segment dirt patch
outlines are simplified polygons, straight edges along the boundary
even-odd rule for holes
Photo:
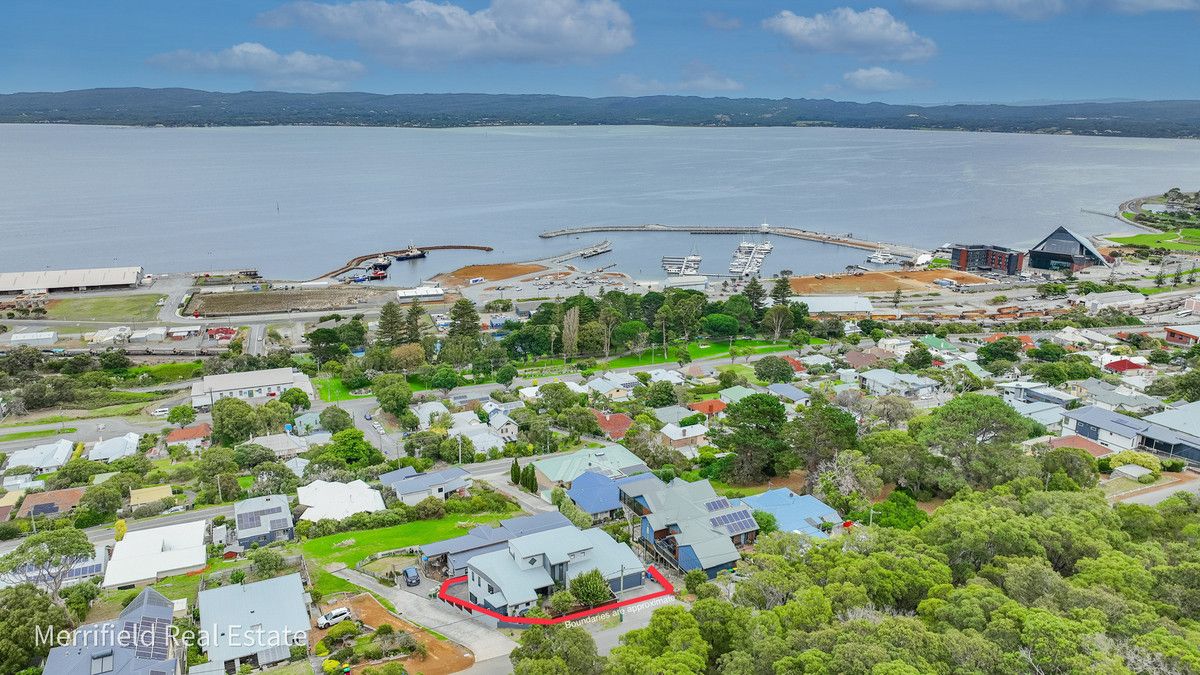
[[[938,279],[946,279],[965,285],[989,283],[987,279],[973,274],[952,270],[923,270],[901,271],[866,271],[860,275],[850,274],[827,275],[822,280],[814,276],[794,277],[790,279],[791,289],[798,294],[818,294],[851,293],[903,291],[924,291],[938,288],[935,283]]]
[[[454,642],[437,638],[424,629],[393,614],[383,607],[375,597],[368,593],[363,593],[341,601],[322,606],[323,613],[335,607],[350,607],[355,618],[373,629],[387,623],[398,631],[408,632],[425,645],[428,652],[426,659],[413,658],[401,659],[408,673],[420,675],[446,675],[467,669],[475,663],[474,655],[468,649]],[[327,631],[313,628],[311,644],[323,638]],[[365,664],[353,667],[352,672],[359,675],[371,665]]]
[[[445,274],[439,275],[436,279],[448,285],[467,285],[473,278],[482,278],[488,281],[499,281],[543,271],[546,267],[534,264],[481,264],[466,266]]]
[[[184,312],[189,315],[197,311],[203,316],[224,316],[245,314],[320,311],[353,308],[373,302],[381,302],[393,297],[393,291],[357,285],[319,289],[254,291],[199,294],[194,296]]]

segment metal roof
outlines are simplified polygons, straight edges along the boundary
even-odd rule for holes
[[[647,470],[643,461],[623,446],[615,444],[608,444],[600,448],[586,448],[572,453],[554,456],[539,460],[534,463],[536,468],[552,482],[571,482],[587,470],[595,470],[611,475],[630,475],[643,472]]]
[[[300,574],[290,575],[248,584],[234,584],[201,591],[198,596],[201,628],[210,631],[206,651],[211,661],[219,663],[269,650],[287,641],[283,637],[289,635],[295,638],[310,630],[311,626]]]
[[[142,275],[142,267],[115,267],[111,268],[94,268],[63,270],[51,270],[24,272],[0,272],[0,294],[33,290],[87,287],[120,286],[133,286],[140,282]]]
[[[294,527],[287,497],[283,495],[267,495],[243,500],[235,503],[234,510],[237,538],[240,540]]]

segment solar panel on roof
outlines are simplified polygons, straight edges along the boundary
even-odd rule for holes
[[[710,512],[729,507],[730,505],[727,499],[722,497],[718,499],[712,500],[705,504],[706,509]]]
[[[31,510],[31,515],[45,515],[58,513],[59,509],[57,503],[44,503],[40,504],[35,504]]]

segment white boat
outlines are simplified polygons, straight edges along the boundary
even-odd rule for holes
[[[896,257],[888,253],[880,251],[870,256],[866,261],[875,264],[892,264],[896,262]]]

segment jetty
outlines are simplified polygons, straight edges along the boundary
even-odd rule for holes
[[[332,279],[356,269],[362,268],[368,261],[386,256],[394,257],[414,249],[424,252],[439,250],[474,250],[486,252],[490,252],[494,250],[492,246],[468,245],[433,245],[411,247],[389,251],[375,252],[355,257],[340,267],[319,276],[310,281],[319,281]]]
[[[626,232],[672,232],[697,235],[765,234],[872,251],[884,251],[900,257],[914,259],[927,251],[912,246],[861,239],[846,235],[832,234],[789,227],[766,225],[747,226],[735,225],[716,226],[698,225],[637,224],[633,225],[598,225],[567,228],[543,232],[539,236],[545,239],[591,233]]]

